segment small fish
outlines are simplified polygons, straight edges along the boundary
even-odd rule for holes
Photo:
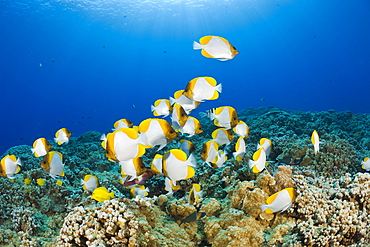
[[[183,108],[183,107],[175,103],[173,106],[173,111],[171,115],[172,125],[175,128],[173,129],[179,130],[184,127],[185,124],[189,117]]]
[[[54,151],[49,151],[44,157],[43,161],[41,162],[41,166],[45,172],[49,174],[51,177],[55,179],[58,176],[64,176],[64,165],[62,155],[60,152]]]
[[[43,66],[43,64],[41,63],[39,63],[39,67],[42,68]]]
[[[99,185],[98,178],[96,176],[92,175],[85,175],[84,179],[81,179],[81,185],[83,185],[83,189],[87,191],[93,192]]]
[[[51,146],[48,141],[44,138],[39,138],[33,142],[33,148],[31,148],[32,153],[36,156],[34,157],[41,157],[46,155],[49,151],[51,147]]]
[[[284,156],[284,153],[283,153],[277,157],[278,164],[279,163],[290,165],[295,165],[300,163],[301,159],[294,158],[293,156],[289,155]]]
[[[120,178],[120,183],[127,187],[129,187],[135,185],[143,185],[145,184],[145,180],[149,179],[154,175],[155,175],[153,171],[149,169],[139,176],[137,178],[133,179],[129,176],[125,176]]]
[[[36,181],[39,186],[44,186],[46,182],[44,179],[40,178],[39,177]]]
[[[203,161],[211,167],[217,162],[218,154],[218,145],[215,141],[209,140],[211,141],[208,141],[204,144],[202,149],[201,152],[201,157]]]
[[[99,202],[102,202],[106,200],[110,200],[110,199],[114,198],[114,192],[108,192],[108,190],[104,187],[98,187],[92,192],[91,199],[93,199]]]
[[[191,214],[183,219],[180,220],[180,226],[183,223],[188,223],[196,221],[204,217],[205,215],[206,217],[206,213],[204,212],[195,212]]]
[[[122,128],[116,130],[112,133],[110,133],[103,139],[102,146],[106,151],[106,155],[109,160],[118,162],[125,161],[142,156],[145,152],[146,147],[142,144],[138,133],[136,129],[130,128]]]
[[[261,138],[259,142],[259,144],[257,144],[257,149],[260,149],[262,147],[264,148],[266,155],[266,157],[269,157],[270,153],[272,149],[272,144],[271,140],[270,140],[266,138]]]
[[[58,186],[62,186],[63,182],[61,180],[57,180],[56,183]]]
[[[163,116],[163,118],[166,117],[172,113],[172,105],[171,105],[169,100],[167,99],[159,99],[154,102],[154,105],[151,106],[151,110],[154,116]]]
[[[183,94],[184,92],[184,90],[179,90],[174,93],[174,98],[170,97],[170,104],[173,105],[176,103],[177,104],[183,107],[183,108],[186,113],[186,114],[190,114],[192,110],[196,109],[200,104],[202,102],[193,101],[195,100],[190,99]]]
[[[163,155],[159,154],[156,154],[151,163],[151,170],[152,170],[154,174],[158,174],[162,173],[162,161]]]
[[[32,180],[30,178],[26,178],[23,180],[24,184],[28,185],[31,184]]]
[[[220,149],[217,153],[216,162],[214,163],[210,163],[212,164],[212,168],[215,169],[222,167],[223,165],[227,160],[228,159],[227,154],[225,151],[221,150]]]
[[[311,137],[311,141],[314,147],[314,152],[316,156],[319,151],[319,144],[323,144],[325,142],[321,142],[319,139],[319,136],[316,130],[315,129],[312,133]]]
[[[131,180],[137,178],[144,173],[147,169],[143,163],[141,158],[139,157],[124,161],[120,161],[119,163],[121,167],[121,175],[124,176],[131,176]]]
[[[295,200],[296,196],[296,193],[294,188],[286,188],[270,196],[266,201],[267,205],[262,205],[260,206],[262,211],[268,213],[282,212],[290,208]]]
[[[365,157],[367,158],[364,158],[363,162],[361,163],[362,167],[362,169],[365,169],[366,171],[370,171],[370,159],[369,157]]]
[[[172,181],[173,180],[170,180],[167,176],[165,179],[165,190],[168,191],[167,195],[173,194],[175,192],[181,188],[180,184],[175,186]]]
[[[201,53],[204,57],[217,59],[221,61],[226,61],[232,59],[239,53],[236,49],[229,41],[224,38],[217,36],[209,35],[211,36],[206,36],[202,37],[199,41],[199,43],[195,41],[193,43],[193,50],[202,49]]]
[[[213,100],[218,99],[219,95],[222,91],[222,84],[217,85],[217,81],[214,78],[210,77],[198,77],[193,79],[192,79],[187,85],[183,93],[186,97],[197,102],[203,102],[206,100]]]
[[[214,141],[220,146],[225,144],[226,146],[229,145],[234,138],[234,133],[229,129],[223,128],[219,128],[215,130],[214,130],[211,135],[213,139],[211,140]]]
[[[238,161],[241,161],[244,157],[246,153],[246,147],[244,139],[242,136],[240,136],[237,141],[235,147],[235,152],[233,154],[234,158]]]
[[[233,107],[229,106],[224,106],[222,107],[214,108],[208,111],[207,114],[211,121],[214,121],[214,125],[218,126],[219,127],[223,127],[227,129],[234,128],[238,123],[239,122],[238,117],[236,111]]]
[[[189,155],[195,151],[195,149],[194,144],[190,141],[185,139],[181,139],[179,142],[179,149],[180,149],[186,153],[188,155]]]
[[[191,136],[197,135],[203,132],[203,130],[199,121],[199,120],[194,117],[190,116],[189,117],[186,121],[184,126],[181,129],[180,127],[180,132],[183,134],[188,134],[188,137],[193,137]]]
[[[115,122],[113,126],[115,127],[111,130],[113,131],[123,128],[131,128],[134,124],[130,120],[126,119],[120,119]]]
[[[16,156],[12,155],[5,155],[7,156],[3,157],[0,163],[0,176],[5,178],[14,179],[15,179],[14,175],[18,173],[20,170],[21,162],[19,158],[17,160]]]
[[[240,120],[237,125],[233,128],[234,133],[244,138],[248,138],[249,136],[249,127],[245,122]]]
[[[179,137],[177,133],[167,121],[163,119],[153,118],[143,120],[139,125],[140,138],[141,143],[147,147],[151,147],[159,145],[158,151],[160,150],[173,140]]]
[[[192,184],[192,189],[190,190],[189,197],[189,204],[193,204],[197,202],[198,201],[203,198],[203,191],[201,190],[201,186],[198,184]]]
[[[195,171],[193,167],[196,167],[196,158],[194,154],[191,154],[188,158],[185,152],[179,149],[171,149],[164,154],[162,160],[163,174],[171,180],[172,180],[174,186],[177,186],[176,182],[180,180],[185,180],[190,178],[195,175]]]
[[[57,142],[58,145],[62,145],[64,143],[68,143],[69,141],[69,139],[72,133],[67,129],[66,128],[62,128],[58,130],[55,134],[55,136],[54,141]]]
[[[149,192],[149,188],[145,188],[145,186],[143,185],[134,185],[130,190],[130,194],[132,198],[139,197],[146,197],[150,191]]]
[[[266,161],[266,153],[263,147],[259,149],[253,154],[253,161],[251,158],[249,161],[249,166],[253,173],[259,173],[263,171],[268,164]]]

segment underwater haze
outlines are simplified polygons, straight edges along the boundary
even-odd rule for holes
[[[173,97],[173,92],[184,88],[191,79],[201,76],[212,76],[224,87],[218,101],[209,101],[199,107],[196,113],[215,107],[229,105],[240,111],[247,108],[273,106],[289,110],[324,111],[331,109],[356,113],[370,113],[370,68],[370,2],[363,0],[350,1],[318,0],[296,1],[253,0],[205,1],[185,0],[117,1],[58,0],[54,1],[38,0],[0,0],[0,76],[1,88],[0,107],[2,115],[0,153],[15,145],[31,145],[37,138],[45,136],[51,138],[60,127],[68,128],[76,137],[87,131],[111,132],[112,125],[117,119],[126,118],[137,124],[151,116],[150,107],[156,99]],[[227,38],[240,53],[233,60],[223,62],[204,57],[192,48],[192,43],[207,35],[216,35]]]

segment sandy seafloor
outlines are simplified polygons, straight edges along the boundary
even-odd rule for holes
[[[208,119],[200,119],[205,132],[189,139],[196,144],[198,163],[195,177],[181,182],[181,189],[172,195],[165,195],[164,177],[154,177],[146,181],[150,191],[148,198],[130,199],[129,190],[119,183],[120,170],[118,164],[108,161],[100,142],[101,132],[87,132],[78,137],[73,136],[68,144],[57,146],[52,140],[53,136],[48,137],[53,149],[62,153],[66,164],[62,187],[57,185],[54,180],[40,168],[41,158],[34,158],[29,146],[17,146],[9,149],[1,158],[7,154],[14,154],[22,160],[22,166],[14,181],[4,178],[0,180],[0,246],[221,246],[370,246],[370,173],[361,168],[361,161],[370,155],[370,115],[334,111],[314,112],[292,111],[269,107],[265,108],[251,108],[238,112],[239,118],[250,126],[249,138],[246,139],[247,155],[240,163],[230,158],[222,168],[212,169],[200,160],[199,152],[204,142],[211,139],[210,134],[215,128]],[[261,211],[260,207],[271,194],[288,187],[296,187],[297,199],[290,209],[282,213],[268,214]],[[249,171],[248,160],[256,149],[256,145],[261,137],[269,138],[274,146],[267,169],[258,175]],[[87,174],[97,175],[101,186],[105,186],[116,194],[114,199],[100,203],[90,198],[90,193],[81,189],[80,180]],[[195,206],[188,204],[188,194],[192,183],[200,183],[204,192],[204,197],[197,207],[207,215],[197,221],[179,225],[178,221],[196,211]],[[320,152],[315,157],[310,138],[313,130],[317,130],[321,141]],[[157,148],[148,149],[143,159],[148,168]],[[38,186],[35,180],[42,177],[47,181],[45,186]],[[176,140],[160,152],[177,147]],[[33,180],[29,186],[22,182],[25,177]],[[231,154],[236,139],[227,148]],[[297,164],[288,164],[293,157]]]

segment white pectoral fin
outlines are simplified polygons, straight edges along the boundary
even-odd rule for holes
[[[193,43],[193,49],[196,50],[204,48],[203,47],[201,44],[195,41]]]

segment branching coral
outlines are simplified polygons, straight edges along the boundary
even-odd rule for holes
[[[320,179],[313,181],[302,176],[295,176],[294,179],[297,184],[298,196],[294,207],[298,219],[295,228],[295,238],[302,244],[299,246],[346,246],[357,243],[370,244],[369,217],[370,174],[357,173],[352,179],[350,173],[338,179],[324,179],[322,176]]]
[[[140,200],[116,199],[105,201],[102,205],[92,208],[77,207],[66,217],[58,238],[58,245],[63,246],[155,246],[194,246],[191,243],[191,237],[173,221],[166,221],[164,212],[160,210],[158,206],[154,205],[154,199],[145,198]]]

